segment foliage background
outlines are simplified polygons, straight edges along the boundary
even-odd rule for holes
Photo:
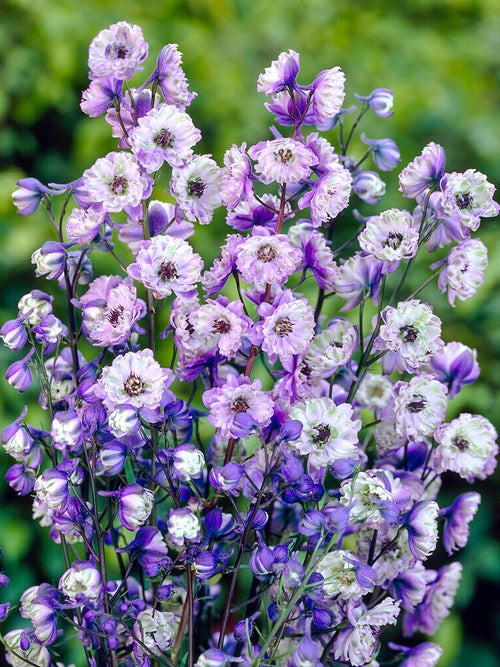
[[[52,238],[42,212],[28,219],[16,217],[10,195],[19,177],[34,176],[44,182],[65,182],[75,179],[99,157],[115,147],[105,122],[84,117],[79,110],[80,92],[87,87],[87,46],[98,31],[122,19],[140,25],[151,48],[145,75],[154,67],[156,55],[164,43],[177,42],[184,55],[184,66],[192,89],[200,93],[189,109],[205,138],[199,152],[211,152],[220,163],[226,148],[245,139],[249,145],[269,136],[268,127],[272,120],[255,91],[256,77],[283,50],[293,49],[301,53],[301,83],[310,83],[319,71],[339,64],[347,75],[347,105],[354,103],[353,93],[367,94],[378,86],[394,90],[396,114],[388,120],[370,118],[362,129],[372,138],[392,137],[399,143],[403,167],[432,139],[445,147],[449,172],[477,168],[500,186],[500,5],[497,0],[322,0],[166,0],[147,4],[136,0],[57,0],[3,0],[0,9],[0,242],[0,321],[14,317],[19,296],[35,287],[44,288],[43,281],[35,279],[28,258],[47,238]],[[435,640],[445,647],[441,667],[466,667],[474,661],[484,667],[499,665],[497,638],[500,634],[500,477],[498,473],[476,487],[484,496],[467,548],[458,556],[466,569],[455,612],[444,622]],[[438,314],[447,320],[446,341],[459,340],[477,349],[482,372],[479,382],[456,397],[452,410],[484,413],[499,429],[500,341],[500,239],[497,220],[486,220],[479,234],[489,248],[490,264],[485,284],[476,298],[453,309],[433,290],[428,292]],[[30,521],[30,499],[18,499],[2,481],[0,485],[0,545],[3,551],[2,567],[12,581],[3,598],[16,599],[28,585],[56,578],[54,545]],[[0,385],[0,423],[2,427],[17,418],[25,401],[29,403],[31,424],[43,418],[33,392],[21,397],[4,382]],[[194,237],[211,259],[225,231],[223,220]],[[396,193],[396,175],[385,176],[389,193],[375,212],[394,206],[407,206]],[[1,372],[14,360],[9,350],[0,349]],[[457,493],[469,488],[454,477],[448,480]],[[0,454],[1,480],[10,461]]]

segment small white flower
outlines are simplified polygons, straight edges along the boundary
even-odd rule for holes
[[[67,598],[74,603],[84,600],[96,600],[100,595],[102,588],[102,582],[101,577],[97,569],[91,562],[83,561],[76,561],[62,576],[59,582],[59,587]]]
[[[320,573],[324,578],[323,588],[328,597],[332,597],[339,594],[343,600],[356,599],[360,598],[366,591],[360,587],[356,580],[354,568],[354,556],[352,552],[347,550],[338,550],[327,554],[321,558],[315,568],[316,572]]]
[[[374,255],[379,260],[391,262],[413,257],[417,253],[419,236],[418,230],[414,225],[413,218],[407,210],[390,209],[368,219],[364,228],[357,238],[362,249]]]
[[[155,655],[162,655],[164,651],[171,647],[177,634],[178,624],[178,619],[173,613],[156,610],[149,606],[143,611],[138,614],[136,622],[134,626],[134,633],[140,638],[142,643]],[[138,651],[142,656],[143,650],[139,645]]]
[[[360,472],[352,479],[344,481],[341,485],[341,492],[340,503],[345,506],[353,506],[350,511],[350,520],[357,522],[361,521],[375,529],[379,528],[384,521],[381,511],[381,506],[378,501],[384,501],[395,502],[391,489],[392,475],[389,471],[373,470],[368,472]]]
[[[170,184],[170,191],[188,219],[195,218],[202,224],[208,224],[212,219],[214,210],[221,205],[221,183],[222,173],[216,162],[207,155],[197,155],[185,167],[173,169]]]

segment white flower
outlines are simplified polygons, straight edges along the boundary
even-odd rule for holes
[[[392,389],[393,383],[390,378],[384,375],[367,373],[364,377],[360,384],[356,394],[356,400],[361,407],[377,411],[382,409],[389,403],[392,396]]]
[[[97,569],[91,562],[83,561],[76,561],[62,576],[59,582],[59,587],[67,598],[73,603],[91,600],[96,600],[100,595],[102,588],[102,582],[101,577]]]
[[[450,217],[456,215],[462,224],[475,231],[479,228],[481,217],[492,217],[498,215],[499,205],[492,198],[495,191],[495,186],[488,182],[485,175],[470,168],[464,173],[453,173],[447,176],[442,202],[445,215]]]
[[[45,294],[34,290],[24,296],[18,301],[19,316],[27,315],[27,313],[30,313],[26,319],[26,322],[33,326],[39,324],[40,320],[49,315],[53,312],[51,301],[53,297],[49,297]]]
[[[49,667],[51,664],[51,657],[47,648],[40,643],[32,641],[28,649],[25,651],[21,648],[20,643],[25,631],[24,629],[9,631],[3,637],[7,651],[4,657],[12,667],[28,667],[33,664],[39,667]]]
[[[197,155],[185,167],[173,169],[170,184],[170,191],[188,219],[195,218],[202,224],[208,224],[212,219],[214,210],[221,205],[221,170],[213,159],[206,155]]]
[[[328,378],[350,360],[358,344],[358,337],[356,327],[346,319],[340,317],[332,320],[326,329],[313,338],[304,357],[304,361],[313,374],[321,378]]]
[[[415,440],[432,435],[444,419],[447,405],[447,388],[438,381],[427,375],[413,377],[408,384],[402,381],[396,383],[393,388],[395,423],[397,433],[410,439]]]
[[[184,540],[198,540],[200,537],[200,523],[198,517],[188,508],[183,508],[178,510],[171,510],[167,524],[168,536],[173,544],[180,546],[184,546]]]
[[[433,468],[439,473],[449,470],[456,472],[462,477],[470,481],[474,479],[484,479],[493,472],[496,466],[496,457],[498,453],[497,432],[491,423],[483,416],[464,413],[448,424],[444,424],[438,428],[434,436],[438,446],[435,451]]]
[[[360,598],[366,591],[357,582],[355,574],[355,558],[353,552],[346,550],[338,550],[327,554],[320,559],[315,568],[315,571],[321,574],[324,578],[323,588],[328,597],[332,597],[339,594],[343,600],[356,599]]]
[[[150,606],[137,615],[136,623],[134,625],[134,632],[141,640],[145,647],[155,655],[162,655],[164,651],[171,647],[177,634],[178,623],[178,619],[172,612],[164,612],[154,609]],[[141,656],[144,651],[139,644],[138,651]]]
[[[365,227],[359,235],[358,240],[361,248],[374,255],[377,259],[391,262],[413,257],[417,253],[419,236],[418,230],[414,225],[413,218],[407,210],[390,209],[368,219]]]
[[[176,448],[173,459],[173,464],[177,477],[182,480],[185,481],[198,478],[201,474],[205,466],[205,459],[203,453],[193,445],[186,444]]]
[[[361,421],[352,419],[353,412],[351,405],[344,403],[337,406],[331,398],[311,398],[302,403],[295,404],[290,412],[290,419],[298,420],[304,425],[300,436],[297,440],[288,442],[287,445],[301,454],[309,454],[309,462],[316,467],[321,467],[335,462],[341,459],[358,459],[359,455],[358,446],[358,432],[361,427]]]
[[[395,502],[391,489],[392,475],[389,471],[373,470],[368,472],[359,472],[354,478],[342,482],[340,503],[345,506],[353,506],[350,511],[350,520],[357,522],[361,521],[375,529],[379,528],[384,521],[381,511],[382,502]]]

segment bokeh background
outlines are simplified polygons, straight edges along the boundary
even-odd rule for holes
[[[160,0],[154,3],[131,0],[1,0],[0,9],[0,321],[14,318],[19,297],[34,287],[44,288],[43,280],[34,278],[29,255],[52,235],[42,211],[30,218],[17,217],[10,198],[17,179],[31,175],[44,182],[67,182],[80,176],[97,158],[116,147],[105,121],[82,116],[79,107],[81,91],[87,87],[87,51],[90,40],[102,29],[120,20],[140,24],[151,47],[144,74],[151,72],[160,48],[168,42],[179,43],[191,89],[199,92],[189,111],[205,136],[199,151],[213,154],[220,164],[226,147],[244,140],[249,144],[268,138],[271,119],[255,89],[257,76],[282,51],[292,48],[301,54],[300,83],[310,83],[319,71],[339,64],[347,76],[347,105],[355,103],[354,92],[366,95],[376,87],[387,87],[395,92],[395,115],[388,119],[368,118],[362,128],[370,138],[395,138],[401,152],[403,167],[432,139],[445,147],[449,172],[476,168],[500,186],[500,3],[496,0],[399,0]],[[472,527],[470,543],[458,556],[466,569],[454,612],[442,625],[435,640],[446,648],[441,667],[499,666],[500,610],[500,477],[499,473],[474,487],[483,494],[483,501]],[[445,341],[459,340],[477,349],[482,372],[474,386],[463,390],[453,402],[449,418],[461,411],[482,413],[500,429],[500,237],[498,220],[485,220],[479,234],[489,249],[490,264],[485,283],[475,298],[452,309],[432,287],[426,295],[446,322]],[[13,462],[0,452],[0,541],[3,569],[13,580],[2,598],[16,599],[28,585],[57,578],[58,550],[30,520],[30,500],[17,497],[3,481],[4,470]],[[13,422],[26,402],[30,405],[30,422],[40,426],[44,417],[32,392],[20,397],[4,380],[0,385],[0,426]],[[217,245],[227,232],[222,219],[202,231],[196,243],[209,258],[217,255]],[[394,206],[408,206],[397,194],[397,175],[383,175],[391,192],[372,213]],[[450,497],[471,488],[456,476],[448,478]],[[10,350],[0,349],[1,373],[15,360]],[[415,286],[425,273],[418,265],[413,278]]]

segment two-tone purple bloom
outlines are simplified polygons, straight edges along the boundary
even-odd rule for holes
[[[470,168],[464,173],[453,173],[445,176],[441,184],[443,191],[443,197],[442,204],[445,215],[450,216],[456,215],[461,223],[474,231],[478,229],[482,217],[493,217],[499,214],[500,206],[492,199],[495,191],[494,185],[488,182],[485,175]]]
[[[297,265],[303,257],[298,248],[291,244],[286,235],[280,234],[271,234],[267,228],[257,226],[252,231],[252,236],[245,239],[239,248],[236,264],[243,280],[251,284],[258,282],[263,282],[269,284],[282,284],[295,272]]]
[[[224,164],[221,181],[222,201],[228,210],[233,210],[243,199],[247,200],[251,199],[253,192],[253,187],[251,177],[252,172],[250,160],[246,153],[246,142],[243,142],[240,148],[235,144],[227,150],[224,156]]]
[[[417,156],[401,173],[399,179],[400,186],[399,189],[403,194],[404,197],[415,199],[424,194],[430,188],[436,188],[444,174],[445,156],[443,148],[438,144],[431,141],[423,150],[420,156]]]
[[[255,170],[263,183],[268,184],[275,182],[282,184],[298,183],[310,177],[311,168],[318,163],[318,159],[313,152],[304,146],[302,142],[289,138],[280,138],[273,140],[260,142],[248,149],[248,155],[256,161]]]
[[[196,219],[201,224],[208,224],[212,219],[214,210],[221,205],[221,170],[213,159],[208,155],[195,155],[185,166],[173,169],[170,184],[170,192],[176,199],[177,205],[187,219]]]
[[[363,132],[360,137],[363,142],[369,146],[376,167],[382,171],[392,171],[400,162],[400,152],[394,140],[388,138],[384,139],[376,140],[369,139]]]
[[[152,82],[156,82],[162,92],[165,102],[170,105],[174,105],[182,109],[189,105],[197,93],[189,92],[186,77],[182,68],[182,54],[179,52],[177,44],[168,44],[162,48],[159,54],[156,67],[150,78],[143,84],[142,89]]]
[[[480,239],[468,239],[451,249],[445,261],[445,265],[439,277],[438,285],[443,294],[448,288],[448,299],[453,307],[456,297],[462,302],[474,296],[484,279],[484,272],[488,264],[487,249]]]
[[[296,84],[296,77],[298,73],[300,64],[300,57],[298,53],[290,49],[288,52],[282,52],[279,56],[277,60],[273,61],[269,67],[265,69],[264,73],[261,73],[258,78],[257,89],[258,92],[263,92],[268,96],[290,88],[295,88]]]
[[[367,96],[362,96],[356,93],[355,94],[356,98],[367,103],[375,114],[380,117],[388,117],[393,115],[394,94],[391,90],[383,88],[377,88]]]
[[[352,189],[358,197],[369,204],[374,204],[379,203],[386,191],[386,184],[375,171],[361,171],[353,176],[352,183]]]
[[[242,343],[242,336],[249,331],[252,321],[243,313],[243,305],[240,301],[230,302],[224,297],[219,296],[216,300],[210,300],[189,314],[189,320],[195,335],[199,336],[211,347],[216,345],[221,355],[230,358],[235,356]]]
[[[445,518],[445,522],[443,530],[443,542],[446,552],[451,556],[453,552],[466,546],[469,536],[469,525],[476,513],[482,498],[478,492],[468,492],[462,494],[456,498],[452,505],[444,509],[439,513]]]
[[[50,194],[58,194],[58,191],[47,187],[34,178],[24,178],[17,182],[18,189],[13,192],[12,196],[14,205],[17,209],[18,215],[25,216],[31,215],[37,211],[44,197]]]
[[[142,69],[141,64],[148,55],[148,45],[144,40],[142,31],[139,26],[130,24],[124,21],[120,21],[107,29],[100,31],[90,44],[89,51],[88,65],[91,73],[91,78],[111,77],[121,80],[130,79],[136,71]]]
[[[314,183],[314,187],[299,199],[298,204],[299,209],[304,209],[310,206],[311,219],[315,228],[328,223],[336,218],[342,210],[348,207],[352,184],[352,177],[349,171],[342,166],[339,161],[331,165],[330,169]]]

